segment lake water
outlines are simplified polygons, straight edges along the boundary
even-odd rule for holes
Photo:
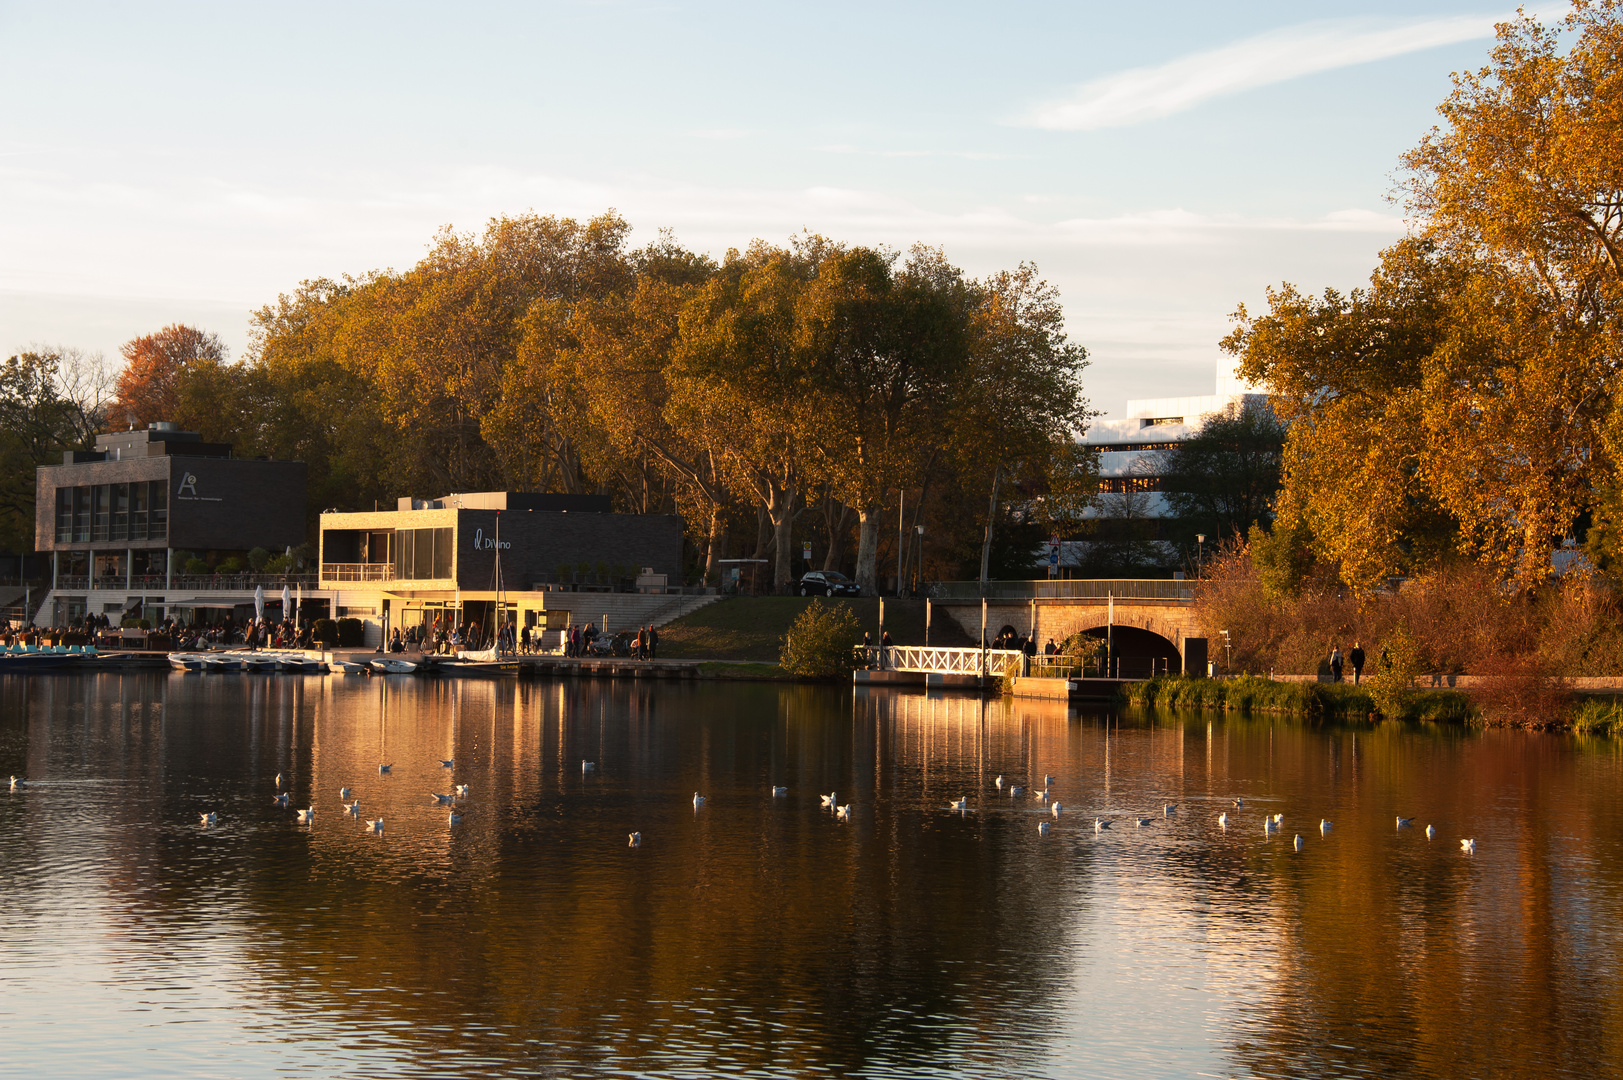
[[[545,683],[154,674],[0,678],[0,770],[31,782],[0,797],[0,1074],[54,1076],[540,1076],[1411,1077],[1618,1075],[1623,1054],[1623,749],[1549,734],[1400,727],[1313,728],[1282,720],[1117,717],[1049,704],[768,685]],[[1050,773],[1062,815],[994,786],[996,776],[1029,788]],[[458,826],[428,796],[468,783]],[[271,799],[280,772],[293,807],[316,807],[309,828]],[[847,824],[818,805],[830,790],[853,809]],[[362,800],[359,820],[342,812],[341,785]]]

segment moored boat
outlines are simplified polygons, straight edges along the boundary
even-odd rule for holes
[[[202,670],[209,654],[201,653],[189,653],[173,652],[168,654],[168,660],[171,666],[179,670],[192,671]]]
[[[371,666],[374,670],[384,674],[411,674],[417,671],[418,665],[412,662],[393,658],[371,660]]]
[[[337,674],[364,674],[371,669],[368,664],[364,663],[334,659],[328,662],[327,666],[330,671]]]

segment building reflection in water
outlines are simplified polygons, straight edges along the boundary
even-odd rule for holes
[[[110,1041],[143,1024],[96,988],[168,978],[177,1003],[225,1000],[256,1054],[318,1053],[339,1065],[537,1071],[1186,1075],[1201,1070],[1275,1076],[1355,1071],[1389,1075],[1578,1074],[1617,1057],[1623,814],[1618,750],[1552,736],[1388,727],[1314,728],[1282,721],[1077,713],[1062,704],[796,686],[177,676],[0,679],[0,752],[48,785],[5,803],[2,939],[27,938],[41,993],[76,994]],[[387,828],[380,838],[343,813],[337,792],[346,785]],[[308,830],[270,800],[280,772],[295,805],[318,808]],[[102,976],[45,967],[53,951],[100,958]],[[429,795],[469,784],[457,827]],[[837,823],[816,797],[832,791],[855,808],[850,824]],[[1029,794],[1050,773],[1059,820]],[[194,827],[199,809],[221,813],[217,829]],[[1459,835],[1479,837],[1475,859],[1458,852]],[[1262,817],[1284,813],[1281,834],[1265,835]]]

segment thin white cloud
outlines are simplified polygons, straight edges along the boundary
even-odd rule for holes
[[[1408,53],[1493,36],[1495,24],[1512,16],[1480,15],[1394,21],[1362,18],[1317,21],[1260,34],[1217,49],[1187,55],[1161,65],[1137,68],[1085,83],[1067,97],[1037,106],[1023,122],[1028,126],[1061,130],[1085,130],[1129,126],[1184,111],[1206,100],[1333,69],[1376,61]]]

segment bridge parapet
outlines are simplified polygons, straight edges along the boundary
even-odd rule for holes
[[[1023,654],[1016,650],[984,650],[977,648],[950,648],[915,646],[857,646],[859,660],[871,669],[949,674],[980,675],[983,655],[986,663],[986,674],[993,677],[1020,673]]]
[[[932,583],[928,588],[930,598],[938,602],[966,601],[1055,600],[1071,599],[1078,600],[1155,600],[1193,603],[1195,596],[1195,581],[1160,579],[1036,579],[1000,581],[945,581]]]

